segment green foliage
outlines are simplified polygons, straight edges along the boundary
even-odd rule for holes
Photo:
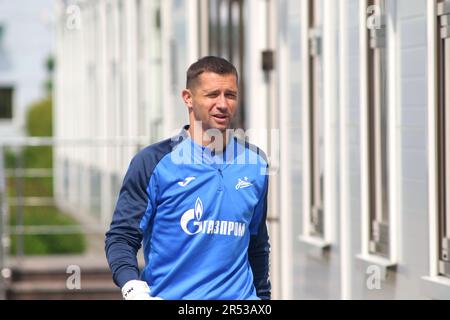
[[[51,80],[47,80],[46,82],[45,80],[44,86],[44,90],[50,94],[53,90],[53,81]]]
[[[18,167],[32,168],[49,169],[53,168],[53,150],[51,146],[30,146],[16,152],[10,150],[6,150],[4,159],[5,163],[5,167],[8,169],[14,169]]]
[[[55,60],[53,56],[49,56],[46,61],[45,64],[47,72],[51,75],[53,73],[55,66]]]
[[[24,155],[24,163],[26,168],[53,168],[53,150],[51,146],[40,146],[38,147],[26,147],[23,153]]]
[[[83,253],[86,248],[86,241],[84,235],[79,233],[72,234],[56,234],[34,235],[24,235],[24,253],[27,255],[39,255],[62,254],[72,254]],[[73,218],[68,215],[61,213],[56,207],[26,207],[24,214],[24,226],[77,226],[78,222]],[[11,254],[17,254],[17,246],[18,236],[13,236],[11,246]],[[10,225],[16,225],[17,214],[12,206],[10,217]]]
[[[52,102],[51,98],[46,98],[31,106],[27,115],[26,126],[28,136],[41,137],[48,137],[52,136]],[[23,158],[25,162],[25,167],[30,168],[52,168],[53,154],[51,146],[41,146],[37,147],[27,147],[23,152]]]
[[[26,126],[27,134],[30,136],[45,137],[52,136],[52,98],[48,97],[40,101],[39,101],[31,106],[27,114],[26,122]]]
[[[4,158],[5,168],[8,169],[13,169],[15,168],[16,158],[15,154],[9,150],[5,149],[4,152]]]
[[[53,197],[53,181],[52,177],[39,177],[35,178],[31,177],[24,177],[23,180],[23,187],[22,196],[29,197]],[[19,180],[13,177],[7,178],[8,197],[16,197],[18,193],[19,184]]]

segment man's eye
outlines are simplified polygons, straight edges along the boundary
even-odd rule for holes
[[[226,94],[227,98],[231,99],[235,99],[238,97],[234,94],[227,94],[227,96]]]

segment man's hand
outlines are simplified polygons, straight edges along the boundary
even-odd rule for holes
[[[122,291],[123,298],[126,300],[163,300],[159,297],[152,297],[150,294],[150,289],[148,285],[145,281],[135,280],[130,280],[123,286]]]

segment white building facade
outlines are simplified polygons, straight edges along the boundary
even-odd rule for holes
[[[54,153],[57,170],[56,189],[60,203],[78,214],[89,216],[105,226],[110,221],[119,186],[132,156],[139,148],[170,136],[187,122],[187,113],[180,97],[188,66],[202,56],[212,54],[228,58],[240,70],[242,99],[236,125],[250,131],[250,140],[268,153],[272,168],[268,222],[272,246],[271,261],[274,299],[450,299],[449,257],[450,207],[445,200],[450,198],[450,145],[445,138],[450,127],[449,106],[450,83],[449,0],[177,0],[93,0],[65,2],[58,11],[55,130],[57,138],[101,141],[102,147],[61,147]],[[110,146],[108,140],[121,142]]]

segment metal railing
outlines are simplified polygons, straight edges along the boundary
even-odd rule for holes
[[[55,185],[54,177],[59,174],[55,163],[49,168],[25,168],[25,162],[23,150],[28,147],[52,147],[54,153],[57,148],[101,148],[101,152],[107,152],[105,148],[123,148],[115,153],[120,155],[122,150],[126,150],[130,157],[142,147],[151,143],[149,137],[119,138],[112,138],[60,139],[49,137],[26,137],[20,138],[0,139],[0,299],[5,299],[5,294],[11,275],[9,260],[10,260],[11,239],[15,237],[16,256],[21,257],[25,255],[25,235],[51,235],[58,234],[62,235],[77,234],[103,234],[106,230],[104,222],[100,221],[85,223],[69,209],[62,207],[63,212],[71,213],[81,224],[73,225],[25,225],[25,210],[30,207],[54,207],[58,208],[58,202],[65,199],[57,199],[58,195],[53,189],[49,195],[27,195],[25,179],[50,179],[51,185]],[[7,169],[6,152],[15,149],[15,160],[12,167],[11,160]],[[14,216],[15,224],[11,225],[10,216]],[[107,172],[111,172],[111,168],[102,168]],[[119,176],[124,174],[123,170],[118,170]],[[102,206],[105,199],[100,199]],[[53,156],[53,160],[58,157]],[[82,218],[90,217],[87,215]]]
[[[6,228],[8,221],[8,208],[6,196],[6,180],[4,166],[4,157],[3,148],[4,147],[0,146],[0,299],[5,299],[5,292],[7,284],[6,281],[9,275],[6,269],[5,270],[9,245],[9,238],[7,235]]]

